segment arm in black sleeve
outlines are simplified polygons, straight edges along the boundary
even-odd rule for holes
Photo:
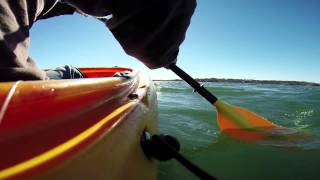
[[[147,66],[152,69],[161,67],[165,67],[175,62],[179,51],[179,47],[185,38],[186,31],[190,23],[190,20],[196,5],[196,0],[140,0],[140,4],[136,5],[128,3],[128,5],[117,3],[112,12],[113,18],[106,23],[109,28],[115,37],[120,43],[127,54],[135,57],[141,61]]]
[[[196,6],[196,0],[64,0],[72,6],[87,14],[95,16],[104,16],[112,13],[112,18],[105,22],[107,26],[119,42],[126,53],[136,58],[152,69],[163,67],[165,67],[175,62],[178,54],[180,45],[185,40],[185,35]]]

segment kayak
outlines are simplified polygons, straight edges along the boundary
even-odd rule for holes
[[[157,102],[155,88],[151,80],[140,72],[132,69],[114,67],[116,68],[79,68],[86,78],[76,79],[37,81],[21,81],[0,83],[0,179],[156,179],[157,173],[156,161],[145,156],[140,144],[141,137],[145,130],[154,135],[157,130]]]

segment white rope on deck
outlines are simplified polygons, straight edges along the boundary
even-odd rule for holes
[[[9,104],[12,98],[19,83],[23,81],[17,81],[11,88],[1,108],[0,113],[0,126],[1,124],[1,123],[6,112]]]

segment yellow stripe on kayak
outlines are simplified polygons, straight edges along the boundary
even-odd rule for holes
[[[135,105],[137,102],[132,101],[122,106],[121,106],[114,111],[103,119],[91,127],[80,134],[60,145],[35,157],[8,168],[4,169],[0,171],[0,179],[3,179],[11,177],[36,167],[42,164],[51,160],[69,150],[75,147],[101,129],[106,123]]]

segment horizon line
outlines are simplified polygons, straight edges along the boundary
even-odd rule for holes
[[[279,84],[296,85],[307,85],[320,86],[320,82],[316,82],[297,80],[266,80],[250,79],[246,79],[228,78],[193,78],[198,81],[199,81],[203,80],[209,82],[226,82],[245,83],[263,83],[268,84],[266,83],[273,84]],[[180,78],[178,79],[153,79],[153,81],[184,81]]]

